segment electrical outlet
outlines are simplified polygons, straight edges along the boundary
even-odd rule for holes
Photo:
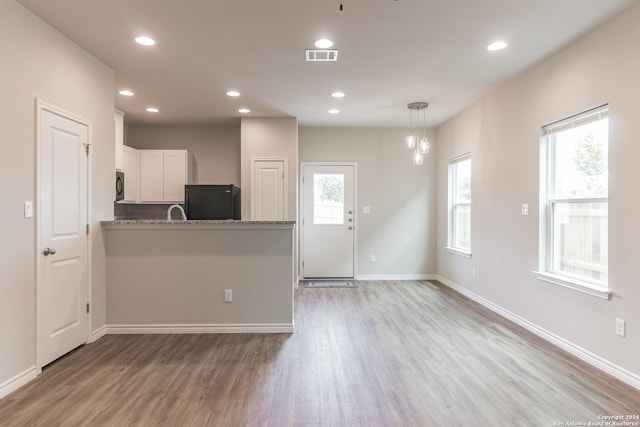
[[[626,335],[626,321],[622,319],[616,318],[616,334],[620,336],[625,337]]]
[[[376,255],[370,255],[370,261],[371,263],[375,263],[376,261]]]
[[[230,289],[226,289],[224,292],[224,301],[227,302],[232,302],[232,290]]]

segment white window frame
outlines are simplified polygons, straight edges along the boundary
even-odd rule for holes
[[[471,207],[473,196],[468,203],[456,203],[456,196],[455,192],[457,180],[456,171],[457,170],[456,166],[460,163],[467,160],[471,163],[471,153],[466,153],[464,154],[450,159],[448,169],[448,184],[449,188],[448,195],[448,240],[446,250],[452,253],[468,258],[472,258],[471,245],[471,241],[468,248],[462,248],[455,245],[456,227],[455,214],[457,206],[467,206]],[[470,187],[470,192],[472,195],[472,191]]]
[[[554,240],[553,236],[554,224],[553,220],[555,207],[561,203],[608,203],[608,197],[549,197],[554,181],[554,153],[550,137],[555,134],[564,130],[596,121],[608,116],[608,105],[606,104],[542,127],[540,143],[540,204],[541,208],[540,225],[539,268],[535,273],[539,280],[568,288],[604,299],[609,299],[612,293],[609,289],[608,283],[592,281],[585,277],[562,272],[555,272],[554,267]]]

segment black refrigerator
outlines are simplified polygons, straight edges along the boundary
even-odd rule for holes
[[[240,220],[241,216],[240,199],[240,188],[230,184],[228,185],[185,185],[185,212],[188,220]]]

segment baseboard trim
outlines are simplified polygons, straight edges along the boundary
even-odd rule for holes
[[[640,390],[640,376],[621,367],[587,350],[582,348],[567,340],[519,316],[451,281],[443,277],[438,275],[437,280],[446,286],[463,295],[540,337],[554,345],[564,350],[595,367],[611,375],[635,388]]]
[[[367,281],[390,280],[396,280],[400,281],[405,280],[437,280],[438,275],[434,274],[401,274],[379,275],[361,275],[361,274],[357,276],[356,280]]]
[[[146,325],[108,325],[106,328],[108,334],[201,334],[240,333],[294,333],[294,323],[290,324],[168,324]]]
[[[19,374],[0,384],[0,399],[1,399],[25,385],[34,379],[40,374],[41,370],[35,366],[33,366]]]
[[[90,337],[89,343],[92,343],[103,337],[107,334],[107,328],[104,324],[103,326],[96,330],[92,332],[91,336]]]

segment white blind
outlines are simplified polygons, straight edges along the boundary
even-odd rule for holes
[[[599,120],[608,116],[608,104],[603,105],[584,112],[549,124],[542,127],[543,135],[549,135],[555,133],[557,133],[570,128]]]

